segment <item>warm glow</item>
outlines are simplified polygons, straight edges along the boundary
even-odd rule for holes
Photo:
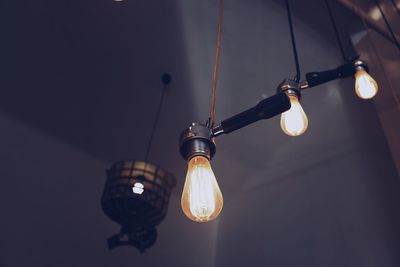
[[[308,126],[308,119],[296,95],[288,95],[291,104],[291,108],[286,112],[282,113],[281,118],[281,127],[284,132],[288,135],[293,136],[298,136],[304,133]]]
[[[382,15],[378,7],[376,6],[372,8],[369,12],[369,16],[376,21],[379,21],[382,17]]]
[[[356,81],[355,82],[355,91],[358,97],[362,98],[363,99],[370,99],[374,97],[377,94],[378,90],[378,86],[376,82],[364,69],[361,69],[356,72],[355,77]]]
[[[189,161],[187,174],[181,200],[181,204],[184,214],[190,219],[197,222],[206,222],[215,219],[221,211],[223,206],[223,198],[216,179],[208,159],[202,156],[195,156]]]
[[[137,183],[139,182],[135,183],[133,189],[132,187],[133,193],[138,194],[142,194],[144,191],[144,185],[141,183]]]

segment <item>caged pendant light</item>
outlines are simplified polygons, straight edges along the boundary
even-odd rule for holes
[[[171,77],[167,74],[163,74],[162,79],[164,86],[152,128],[149,142],[147,146],[145,160],[125,160],[116,162],[106,171],[107,179],[101,201],[103,211],[110,219],[120,224],[121,228],[120,232],[108,239],[109,250],[119,246],[128,245],[136,247],[141,252],[143,252],[155,243],[157,236],[156,226],[165,218],[172,189],[176,186],[176,181],[172,174],[155,164],[150,163],[148,159],[163,101],[167,85],[171,82]]]

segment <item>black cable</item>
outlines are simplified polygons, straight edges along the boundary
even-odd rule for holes
[[[378,8],[381,14],[388,29],[396,45],[400,52],[400,44],[396,37],[396,36],[384,13],[378,0],[375,0],[376,5]]]
[[[167,87],[171,81],[171,76],[168,74],[164,74],[162,77],[163,87],[162,92],[157,109],[156,114],[152,127],[149,141],[146,152],[145,158],[145,162],[147,163],[149,155],[154,137],[156,128],[159,118],[166,90]]]
[[[400,16],[400,10],[395,1],[396,0],[391,0],[391,2],[394,7],[394,8],[399,16]]]
[[[332,10],[330,5],[329,0],[325,0],[325,3],[327,7],[331,23],[333,27],[336,39],[341,53],[342,57],[345,62],[348,62],[349,60],[346,56],[344,49],[339,33],[336,22],[334,18]]]
[[[294,58],[296,69],[296,74],[295,78],[294,78],[296,82],[299,82],[301,77],[300,67],[299,62],[296,44],[293,27],[291,12],[290,11],[289,0],[286,0],[286,7],[289,25],[291,38],[292,46],[293,50]]]

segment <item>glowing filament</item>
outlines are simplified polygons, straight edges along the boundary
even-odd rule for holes
[[[308,126],[308,119],[299,101],[297,96],[293,95],[288,95],[291,103],[291,107],[287,112],[282,113],[281,118],[281,127],[284,132],[288,135],[293,136],[298,136],[304,133]]]
[[[356,72],[355,77],[356,81],[355,82],[355,91],[358,97],[362,98],[363,99],[370,99],[374,97],[377,94],[378,90],[378,86],[376,82],[364,69],[361,69]]]
[[[198,222],[205,222],[210,221],[216,218],[222,209],[223,203],[222,195],[208,159],[202,156],[195,156],[188,162],[188,170],[183,191],[181,202],[182,209],[187,217],[192,220]]]

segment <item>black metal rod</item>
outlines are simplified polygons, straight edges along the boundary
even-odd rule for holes
[[[345,78],[353,76],[355,74],[356,70],[353,63],[346,63],[334,69],[318,72],[310,72],[306,74],[306,78],[308,85],[309,88],[314,87],[321,84],[337,79],[341,78]]]
[[[290,109],[291,105],[289,99],[285,93],[279,93],[271,97],[265,99],[261,101],[255,106],[238,114],[223,121],[213,129],[214,135],[215,136],[222,134],[227,134],[234,131],[244,127],[257,121],[263,119],[268,119],[280,114]]]

